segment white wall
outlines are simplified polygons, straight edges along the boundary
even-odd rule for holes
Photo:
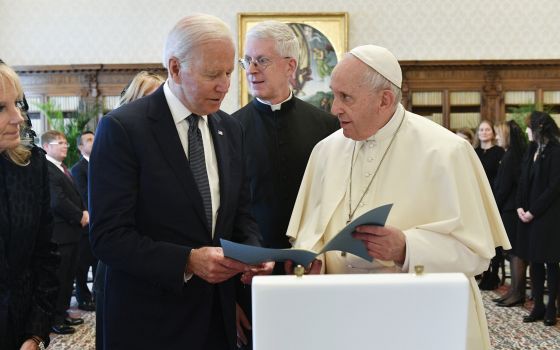
[[[163,42],[167,33],[178,19],[189,13],[198,12],[214,14],[227,22],[237,35],[237,12],[349,12],[349,48],[370,42],[387,47],[401,60],[468,59],[531,59],[560,58],[560,0],[318,0],[142,0],[0,0],[0,57],[11,65],[82,64],[91,63],[149,63],[160,62]],[[238,80],[235,74],[229,95],[224,102],[223,109],[231,113],[238,108]]]

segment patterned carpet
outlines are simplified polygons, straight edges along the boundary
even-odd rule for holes
[[[492,345],[494,350],[560,350],[560,323],[552,327],[544,326],[542,321],[531,323],[523,323],[522,318],[528,314],[532,306],[529,301],[522,307],[497,307],[491,300],[505,293],[505,287],[501,287],[496,291],[489,292],[483,291],[482,294],[485,306]]]
[[[489,292],[483,291],[482,293],[487,315],[492,345],[494,350],[560,350],[560,323],[553,327],[545,327],[542,322],[528,323],[522,323],[522,317],[528,314],[527,307],[531,306],[527,303],[524,307],[503,308],[495,306],[491,299],[499,296],[505,292],[505,286],[498,290]],[[51,334],[51,344],[48,349],[57,350],[95,350],[95,312],[85,312],[72,308],[72,317],[81,317],[85,320],[84,324],[76,327],[76,333],[72,335],[59,336]]]

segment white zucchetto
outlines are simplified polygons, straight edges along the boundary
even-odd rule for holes
[[[402,81],[402,72],[398,61],[394,55],[387,49],[376,45],[362,45],[364,46],[359,46],[351,50],[350,53],[372,68],[380,74],[401,89]]]

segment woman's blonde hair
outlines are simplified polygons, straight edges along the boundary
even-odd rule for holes
[[[119,106],[123,105],[145,96],[151,92],[165,81],[162,77],[154,73],[145,71],[142,71],[137,74],[121,93],[121,97],[119,102]]]
[[[19,78],[16,72],[6,64],[0,62],[0,87],[4,92],[8,89],[12,89],[16,91],[18,100],[23,99],[23,89]],[[28,165],[31,154],[30,150],[25,146],[20,143],[19,145],[12,149],[8,149],[3,152],[11,161],[18,165],[23,166]],[[23,117],[23,111],[20,111]]]
[[[510,127],[508,123],[509,122],[501,122],[495,125],[495,130],[496,134],[500,137],[503,146],[502,147],[507,150],[510,146]]]

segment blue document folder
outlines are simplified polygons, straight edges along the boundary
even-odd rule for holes
[[[371,225],[384,226],[387,218],[392,207],[392,203],[370,210],[354,220],[345,227],[335,236],[327,242],[321,251],[317,252],[303,249],[281,249],[265,248],[241,244],[222,239],[220,240],[223,250],[225,256],[249,264],[253,265],[268,261],[283,261],[290,260],[297,264],[305,266],[309,265],[318,255],[328,251],[337,251],[346,252],[355,255],[371,262],[373,258],[369,256],[363,242],[351,236],[357,226],[364,225]]]

